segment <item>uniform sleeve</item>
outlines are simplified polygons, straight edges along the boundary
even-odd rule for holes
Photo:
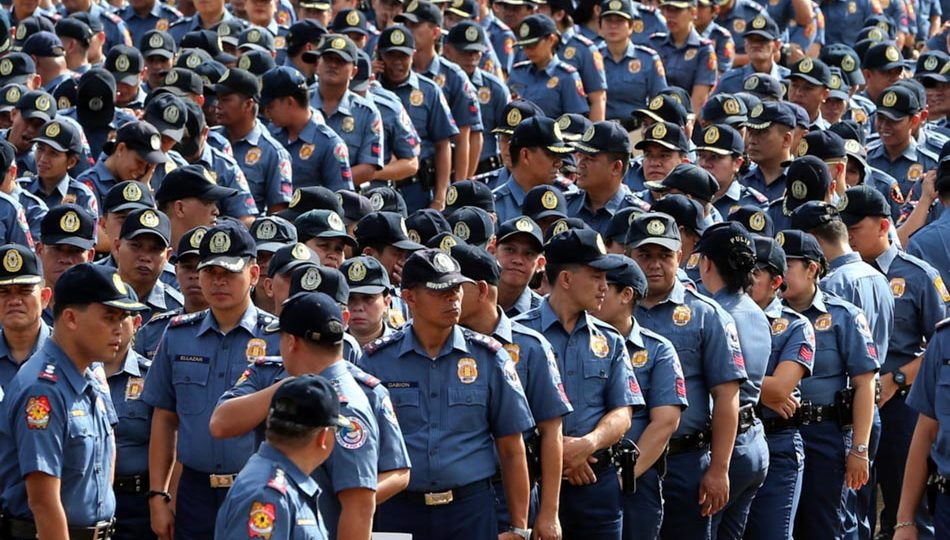
[[[251,362],[239,377],[234,385],[223,393],[219,398],[216,406],[230,399],[250,395],[266,388],[275,381],[277,368],[266,365],[259,365]]]
[[[322,165],[322,170],[319,184],[328,188],[333,192],[342,189],[353,190],[351,167],[350,169],[348,147],[339,136],[334,134],[328,137],[328,144],[324,145],[324,157],[321,161]]]
[[[37,381],[19,394],[18,400],[11,408],[12,433],[16,441],[17,455],[20,474],[24,477],[33,472],[40,472],[56,477],[61,477],[62,473],[65,442],[68,438],[68,409],[60,394],[49,383]]]
[[[855,308],[853,319],[845,322],[842,326],[842,332],[840,336],[842,343],[839,344],[839,350],[846,354],[846,368],[849,376],[854,376],[870,372],[877,371],[880,367],[879,357],[866,316],[859,308]]]
[[[714,310],[705,319],[705,327],[702,332],[703,339],[701,355],[706,381],[709,388],[728,382],[742,382],[746,380],[745,362],[741,350],[735,323],[730,314],[720,310]]]
[[[462,127],[469,126],[474,131],[482,131],[482,120],[478,103],[473,87],[468,81],[467,77],[462,78],[460,75],[456,77],[455,89],[450,106],[451,113],[456,122],[457,126]]]
[[[401,102],[395,104],[398,110],[396,120],[393,127],[394,133],[393,141],[390,144],[391,151],[394,156],[399,159],[411,159],[420,155],[420,140],[417,131],[411,121],[411,119]]]
[[[433,86],[431,90],[435,93],[429,95],[435,99],[429,118],[429,132],[433,142],[438,142],[458,135],[459,131],[449,105],[443,92],[437,86]]]
[[[576,57],[580,60],[578,69],[585,91],[589,93],[598,91],[607,90],[607,84],[602,54],[595,46],[582,45],[577,48],[583,52]]]
[[[238,193],[225,198],[219,202],[220,209],[222,214],[230,217],[239,218],[249,216],[255,216],[259,214],[257,206],[253,196],[250,192],[246,179],[243,172],[237,164],[233,163],[228,175],[218,175],[218,182],[222,187],[226,187],[238,190]]]
[[[932,418],[936,418],[935,402],[936,398],[936,388],[940,372],[944,365],[946,353],[945,348],[945,340],[939,334],[926,350],[922,365],[906,400],[907,405],[920,413]]]
[[[290,156],[286,149],[278,144],[274,144],[271,148],[276,154],[273,162],[275,166],[271,172],[271,176],[266,186],[267,198],[266,202],[268,206],[289,203],[292,192],[293,179],[292,178],[292,165]]]
[[[537,424],[532,415],[514,364],[507,352],[500,350],[489,358],[488,367],[490,371],[489,423],[492,434],[497,438],[524,432]]]
[[[932,336],[937,324],[947,316],[947,300],[950,300],[950,296],[942,279],[935,270],[930,270],[928,274],[929,283],[923,285],[923,289],[920,310],[921,318],[920,325],[924,338],[929,341]]]
[[[735,43],[731,35],[727,31],[721,40],[716,41],[717,67],[717,71],[721,74],[731,69],[735,54]]]
[[[688,406],[684,376],[678,356],[671,344],[660,342],[656,350],[652,369],[650,375],[650,392],[646,397],[646,401],[650,408],[661,406],[680,406],[684,408]]]
[[[785,332],[785,340],[779,353],[778,364],[785,362],[794,362],[806,368],[806,376],[812,373],[814,363],[815,341],[814,329],[809,321],[803,318],[798,318],[790,322]]]
[[[718,74],[718,63],[716,54],[712,44],[710,43],[700,47],[696,66],[697,70],[695,74],[694,85],[703,85],[714,86],[716,82]]]
[[[514,61],[514,37],[512,32],[508,31],[501,31],[500,28],[492,38],[493,47],[501,65],[502,69],[507,73],[511,71]]]
[[[563,110],[564,113],[588,114],[589,110],[589,104],[586,98],[586,91],[580,76],[576,70],[572,70],[571,72],[565,73],[564,81],[559,84],[561,95]]]
[[[379,450],[379,432],[375,418],[346,405],[341,412],[350,422],[350,427],[336,430],[336,446],[324,466],[336,493],[349,489],[365,488],[375,490],[377,486],[377,469]]]
[[[378,472],[409,468],[411,464],[404,438],[388,391],[381,385],[376,388],[379,399],[375,403],[374,410],[379,430]]]
[[[563,416],[574,410],[563,389],[563,384],[553,351],[549,343],[545,340],[538,342],[537,346],[533,345],[519,351],[524,356],[520,361],[527,362],[527,377],[522,380],[523,387],[535,420],[539,422]]]
[[[150,406],[171,411],[176,411],[176,395],[171,381],[172,377],[172,360],[169,348],[167,329],[161,340],[151,366],[146,376],[142,398]]]
[[[604,403],[608,409],[614,409],[626,406],[632,406],[638,409],[643,407],[645,403],[640,387],[633,370],[627,350],[620,338],[614,335],[609,335],[611,354],[608,378],[605,387]]]
[[[663,67],[662,62],[658,55],[654,53],[651,56],[651,66],[647,74],[647,93],[649,97],[656,96],[668,88],[668,84]]]
[[[384,166],[382,154],[383,136],[383,125],[380,112],[374,108],[367,108],[366,116],[362,130],[362,134],[358,150],[356,156],[349,156],[351,165],[362,164],[370,164],[377,168],[381,168]]]
[[[293,516],[286,497],[279,496],[277,492],[263,487],[263,492],[250,496],[227,498],[217,517],[214,536],[215,540],[247,540],[257,538],[291,538],[294,530]]]

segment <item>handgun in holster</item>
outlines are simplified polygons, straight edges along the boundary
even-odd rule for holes
[[[630,494],[635,493],[637,488],[636,475],[635,467],[640,454],[639,449],[631,439],[623,438],[611,448],[612,460],[615,467],[620,471],[622,487],[623,492]]]
[[[851,387],[847,387],[836,392],[834,397],[837,419],[839,427],[846,428],[853,425],[853,403],[855,394],[855,390]]]
[[[536,433],[525,440],[525,445],[529,479],[529,483],[533,485],[536,482],[541,478],[542,471],[541,464],[541,437]]]

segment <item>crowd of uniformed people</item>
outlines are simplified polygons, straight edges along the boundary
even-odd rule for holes
[[[825,540],[950,539],[950,210],[950,21],[950,0],[176,0],[6,0],[0,10],[0,540],[417,539]]]

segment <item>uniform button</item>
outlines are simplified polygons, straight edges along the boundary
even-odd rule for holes
[[[190,382],[191,381],[190,376],[185,376],[185,380],[186,382]]]
[[[430,365],[431,369],[435,369],[437,368],[436,363],[432,362]]]
[[[473,397],[469,396],[466,399],[467,404],[472,402],[472,398]]]
[[[429,455],[431,456],[435,456],[438,452],[438,450],[437,449],[433,449],[429,451]]]
[[[437,398],[439,394],[436,392],[432,392],[430,395],[431,398]]]
[[[567,372],[569,376],[570,374],[571,376],[575,374],[575,372],[573,371],[569,371]]]

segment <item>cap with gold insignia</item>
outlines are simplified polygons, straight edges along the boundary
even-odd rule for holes
[[[257,248],[258,252],[266,252],[271,253],[289,244],[297,242],[297,232],[293,224],[287,220],[275,215],[259,216],[252,224],[250,228],[250,233],[257,243]]]
[[[555,235],[545,244],[545,254],[548,264],[560,265],[575,264],[585,265],[598,270],[609,270],[619,267],[619,261],[608,258],[605,244],[602,237],[595,229],[571,229]]]
[[[181,142],[184,137],[187,114],[187,109],[182,98],[167,92],[155,96],[149,100],[145,107],[143,119],[154,127],[160,134],[168,137],[177,142]]]
[[[560,129],[555,120],[542,116],[535,116],[521,121],[514,130],[509,143],[512,152],[516,152],[523,148],[533,148],[540,147],[557,154],[565,154],[573,152],[573,148],[565,143],[560,133]]]
[[[641,151],[651,144],[657,144],[665,148],[683,153],[689,152],[689,144],[682,128],[678,125],[668,122],[658,122],[645,130],[643,139],[636,143],[634,148]]]
[[[285,37],[286,45],[288,54],[295,56],[308,44],[319,45],[327,31],[322,24],[314,19],[302,19],[291,25]]]
[[[445,41],[458,51],[470,51],[487,52],[489,47],[486,38],[484,29],[478,23],[471,20],[464,20],[455,25],[449,32]],[[453,10],[450,6],[449,11]]]
[[[752,205],[743,205],[736,208],[730,212],[727,219],[741,224],[752,233],[771,237],[775,235],[774,223],[767,211],[763,211],[760,207]]]
[[[817,239],[811,234],[801,230],[792,229],[780,231],[776,236],[776,240],[780,247],[785,251],[786,259],[803,259],[811,261],[821,262],[825,260],[821,247]]]
[[[462,207],[452,214],[448,219],[453,234],[471,245],[485,247],[495,235],[495,228],[494,221],[489,213],[480,208],[474,207]]]
[[[415,41],[411,30],[401,24],[397,24],[387,28],[381,33],[377,43],[377,49],[381,55],[390,51],[402,52],[407,55],[412,55],[415,50]]]
[[[128,240],[142,235],[149,234],[158,237],[166,248],[170,245],[171,233],[171,226],[168,216],[164,213],[158,210],[150,208],[145,209],[140,209],[130,212],[124,221],[120,231],[119,239]]]
[[[99,304],[128,311],[143,311],[149,308],[139,302],[131,287],[124,283],[114,268],[108,266],[89,263],[82,263],[73,266],[63,272],[55,284],[53,292],[53,298],[58,308],[80,305]]]
[[[831,75],[829,86],[829,99],[836,99],[846,101],[850,99],[851,88],[849,79],[839,67],[833,66],[828,69],[830,69]]]
[[[615,254],[609,254],[607,258],[617,261],[617,267],[607,272],[606,279],[608,284],[618,285],[622,288],[631,287],[639,300],[646,296],[648,285],[647,278],[637,263],[632,259],[623,255]]]
[[[630,154],[631,148],[629,136],[627,132],[619,123],[610,121],[602,121],[593,124],[588,128],[578,141],[571,143],[579,152],[592,155],[603,153]]]
[[[276,275],[288,275],[297,267],[308,264],[313,265],[320,265],[320,258],[314,251],[305,245],[299,242],[286,245],[275,251],[271,260],[268,266],[267,276],[272,278]]]
[[[203,237],[199,249],[200,262],[197,269],[213,266],[219,266],[230,272],[239,272],[243,270],[251,258],[257,255],[256,243],[246,227],[237,221],[226,220],[210,228]]]
[[[41,31],[32,34],[23,42],[21,50],[26,54],[39,58],[44,58],[63,57],[66,53],[62,42],[56,34],[50,31]]]
[[[426,0],[417,0],[409,3],[401,14],[396,15],[394,20],[398,23],[407,24],[430,23],[441,28],[443,24],[443,14],[441,9],[435,4]]]
[[[158,56],[165,58],[173,58],[178,49],[176,42],[168,32],[156,29],[145,33],[140,40],[139,47],[144,57]]]
[[[718,182],[713,175],[704,169],[692,164],[685,163],[677,165],[659,182],[648,181],[644,184],[648,189],[663,192],[673,190],[683,193],[704,202],[710,202],[720,187]]]
[[[569,230],[591,229],[590,225],[582,219],[574,217],[556,219],[554,222],[550,223],[544,231],[544,235],[542,244],[545,245],[555,236]]]
[[[82,135],[79,129],[74,123],[56,119],[45,123],[40,129],[37,136],[31,140],[31,142],[45,144],[60,152],[68,152],[76,154],[80,154],[83,149],[83,144]]]
[[[664,213],[672,216],[678,225],[701,236],[707,227],[704,208],[703,204],[682,194],[675,193],[665,195],[652,206],[651,211],[660,213]]]
[[[754,73],[747,76],[743,81],[743,92],[749,93],[763,100],[767,99],[779,101],[784,97],[785,90],[781,82],[776,78],[764,73]]]
[[[876,189],[865,184],[861,184],[850,188],[846,190],[845,204],[840,210],[841,220],[849,227],[855,225],[867,217],[875,217],[886,218],[891,216],[890,206],[884,195]]]
[[[454,15],[463,19],[472,19],[459,22],[464,22],[471,23],[479,16],[480,12],[479,5],[477,0],[451,0],[445,9],[446,13]]]
[[[478,207],[490,213],[495,213],[495,209],[494,198],[491,189],[488,185],[482,182],[474,180],[462,180],[453,183],[449,186],[446,201],[446,207],[443,213],[447,216],[451,215],[456,209],[466,206],[473,206]]]
[[[410,289],[416,287],[423,287],[434,290],[443,290],[473,281],[461,274],[461,269],[459,263],[443,250],[437,249],[423,249],[415,252],[407,258],[402,271],[402,285],[404,289]]]
[[[630,220],[630,226],[624,243],[627,248],[632,249],[646,245],[658,245],[672,251],[678,251],[682,245],[681,238],[677,224],[673,217],[667,214],[654,212],[649,212],[636,215]]]
[[[299,424],[318,427],[325,426],[348,427],[351,421],[339,415],[339,399],[331,384],[315,375],[304,375],[281,386],[274,395],[270,417]],[[289,298],[283,306],[278,323],[267,327],[266,332],[278,331],[299,337],[312,342],[329,345],[337,345],[343,342],[345,330],[343,314],[338,302],[323,292],[305,291]],[[293,399],[288,398],[288,393],[283,390],[289,385]]]
[[[144,59],[142,53],[136,48],[122,44],[115,44],[108,52],[104,66],[106,70],[110,72],[118,84],[137,85],[140,83],[140,76],[144,66]]]
[[[292,222],[300,215],[308,210],[321,209],[331,210],[342,216],[344,209],[339,198],[332,190],[322,186],[309,186],[295,189],[292,195],[289,207],[275,214],[291,222]]]
[[[923,52],[917,60],[914,78],[926,83],[928,81],[940,83],[945,83],[950,82],[950,56],[945,52],[938,50]]]
[[[750,265],[754,264],[755,249],[752,237],[748,230],[740,223],[731,221],[726,221],[711,225],[707,228],[694,248],[694,253],[700,253],[720,262],[735,261],[746,259]]]
[[[0,247],[0,259],[2,263],[0,267],[0,286],[38,284],[43,281],[42,271],[35,252],[26,246],[19,244],[7,244]]]
[[[373,211],[372,205],[367,197],[353,191],[347,190],[338,190],[336,194],[339,202],[342,207],[342,216],[344,221],[348,226],[356,223],[363,217]]]
[[[371,295],[391,292],[391,285],[387,271],[377,259],[369,256],[359,256],[346,260],[341,266],[340,271],[344,276],[349,286],[350,294],[367,294]]]
[[[638,117],[647,117],[656,122],[669,122],[680,126],[684,126],[688,119],[688,113],[686,108],[675,98],[669,95],[663,94],[659,94],[651,99],[646,107],[634,110],[631,116]]]
[[[404,216],[408,216],[408,209],[405,200],[400,192],[394,188],[387,186],[382,186],[370,189],[365,192],[366,197],[370,200],[371,205],[375,211],[382,211],[399,213]]]
[[[500,279],[501,268],[496,258],[482,247],[475,246],[467,244],[459,244],[451,248],[451,255],[459,264],[463,275],[468,278],[474,281],[484,281],[491,285],[497,285]]]
[[[181,238],[178,244],[177,249],[170,262],[174,264],[178,262],[183,257],[192,255],[197,257],[199,254],[199,249],[201,241],[209,229],[207,226],[199,226],[187,231]]]
[[[742,156],[744,153],[744,143],[742,135],[734,128],[725,124],[709,125],[702,130],[701,136],[696,149],[697,152],[707,151],[720,155],[725,155]]]
[[[406,218],[406,224],[410,238],[418,240],[431,238],[441,233],[447,232],[451,232],[451,226],[445,215],[440,211],[430,208],[424,208],[414,211],[410,216]]]
[[[859,86],[865,84],[865,80],[861,71],[861,61],[859,56],[853,48],[847,45],[838,43],[823,47],[819,57],[823,61],[830,67],[839,67],[845,75],[850,85],[855,86]]]
[[[408,233],[404,217],[399,213],[384,211],[376,211],[365,216],[357,223],[354,233],[360,246],[391,245],[397,248],[407,250],[418,250],[423,249],[423,245],[410,239]]]
[[[350,293],[348,283],[341,272],[333,268],[309,264],[297,266],[289,275],[289,284],[288,298],[292,298],[298,295],[313,292],[320,292],[328,295],[341,305],[347,305]]]
[[[41,90],[33,90],[21,94],[16,106],[20,115],[28,119],[38,119],[47,122],[55,118],[57,111],[57,106],[51,94]]]
[[[882,115],[891,120],[898,121],[909,116],[915,115],[921,111],[921,107],[917,97],[911,89],[900,85],[892,85],[884,90],[878,97],[875,104],[877,107],[877,113]]]
[[[159,206],[171,201],[189,198],[195,198],[207,201],[217,201],[238,193],[235,189],[218,186],[212,179],[208,170],[203,165],[191,164],[176,169],[167,174],[161,185],[154,195]]]
[[[890,71],[903,68],[903,57],[899,49],[892,42],[880,42],[869,47],[863,56],[862,68],[870,71]]]
[[[830,130],[818,130],[809,132],[803,136],[797,148],[793,149],[793,157],[801,157],[807,155],[815,156],[823,161],[840,160],[847,157],[847,153],[845,147],[845,142],[839,134]]]
[[[769,269],[773,271],[778,275],[784,276],[787,271],[787,263],[785,251],[772,236],[772,234],[766,235],[753,235],[753,241],[756,253],[756,267],[760,269]]]
[[[539,225],[533,220],[526,216],[520,216],[509,220],[499,225],[496,235],[497,237],[496,244],[500,244],[522,236],[534,241],[536,249],[539,253],[543,248],[543,233]]]
[[[247,71],[239,68],[230,68],[222,79],[212,86],[214,93],[220,97],[225,95],[237,93],[245,96],[256,101],[260,99],[260,83],[259,78]]]
[[[643,213],[646,208],[639,206],[629,206],[625,208],[618,209],[610,219],[604,231],[603,236],[608,245],[612,243],[623,245],[629,225],[629,222],[635,214]]]
[[[255,76],[260,77],[277,66],[276,62],[271,52],[265,51],[257,49],[243,51],[237,63],[237,67],[245,70]]]
[[[28,79],[31,79],[36,73],[36,66],[32,57],[21,52],[12,52],[0,58],[0,83],[4,84],[15,83],[26,84]]]
[[[533,102],[522,99],[514,99],[507,104],[502,110],[499,118],[496,119],[496,127],[492,129],[492,134],[512,135],[516,127],[524,120],[537,116],[545,116],[545,113]]]
[[[522,209],[522,214],[539,223],[546,218],[563,218],[567,217],[568,209],[565,197],[561,189],[552,185],[541,185],[533,188],[526,193],[523,200]]]
[[[55,27],[55,33],[62,41],[62,38],[71,38],[76,40],[88,47],[92,38],[95,34],[89,26],[83,20],[70,16],[64,17],[57,21]]]
[[[562,138],[569,143],[580,141],[583,136],[593,124],[586,116],[575,113],[566,113],[557,118],[557,125],[560,130]]]
[[[345,428],[351,425],[350,420],[340,414],[340,399],[332,384],[319,375],[307,374],[295,378],[280,386],[275,393],[270,406],[268,418],[309,427],[330,427]],[[331,333],[335,344],[343,340],[342,315],[338,306],[334,306],[331,300],[314,295],[314,298],[303,298],[285,307],[288,330],[284,330],[284,311],[280,319],[280,330],[296,335],[298,331],[303,333],[302,337],[319,342],[329,341]],[[308,326],[307,319],[328,321],[319,330],[335,330],[324,335],[311,329],[305,330],[298,328],[298,324]],[[339,325],[338,333],[335,325],[331,325],[329,321],[336,321]],[[315,317],[312,313],[320,313]]]
[[[776,40],[781,39],[781,32],[776,22],[766,13],[761,13],[752,18],[746,25],[745,31],[742,35],[743,38],[751,36],[759,36],[769,40]]]
[[[204,95],[205,86],[201,77],[197,72],[192,70],[207,63],[215,62],[209,58],[206,61],[198,59],[198,64],[195,68],[177,67],[172,68],[164,77],[162,88],[167,88],[174,94],[178,96],[185,96],[189,94]]]
[[[287,66],[280,66],[266,72],[261,78],[260,101],[260,106],[265,107],[276,99],[297,94],[302,95],[307,95],[307,81],[299,71],[294,68]]]
[[[791,213],[789,221],[789,228],[798,230],[809,231],[816,227],[841,219],[840,213],[837,207],[833,204],[817,200],[809,200],[798,206]],[[842,199],[839,203],[846,203],[846,199]]]
[[[204,50],[215,60],[227,65],[232,64],[236,61],[236,57],[222,49],[222,43],[217,31],[213,30],[202,29],[192,31],[187,33],[181,37],[180,45],[181,49],[192,48]]]
[[[356,240],[349,235],[341,217],[332,210],[309,210],[295,219],[294,225],[297,230],[299,242],[306,242],[313,238],[339,238],[353,248],[357,247]]]
[[[25,85],[17,83],[9,83],[0,88],[0,112],[8,112],[17,106],[21,97],[30,90]]]
[[[710,97],[708,101],[704,104],[701,110],[701,116],[708,123],[721,123],[736,126],[740,125],[748,119],[749,112],[744,102],[731,94],[721,93]]]
[[[820,60],[809,57],[805,57],[791,66],[791,72],[788,76],[789,79],[799,78],[811,84],[820,86],[829,87],[831,76],[829,66]]]
[[[543,14],[537,13],[528,16],[524,18],[515,30],[517,40],[516,45],[521,46],[530,45],[539,41],[551,35],[560,35],[553,19]]]
[[[600,16],[602,18],[612,14],[629,20],[633,20],[637,14],[632,2],[629,0],[603,0],[600,5],[601,9]]]
[[[356,9],[348,8],[337,12],[328,29],[337,34],[356,34],[364,36],[369,36],[368,23],[365,14],[361,11]]]
[[[274,36],[269,30],[255,25],[245,29],[239,34],[238,41],[238,49],[242,51],[251,50],[255,50],[262,51],[269,54],[275,50],[275,45]]]
[[[338,34],[328,34],[324,39],[321,46],[314,56],[320,56],[332,54],[337,56],[347,63],[355,63],[358,49],[356,45],[348,35]],[[304,57],[305,61],[312,61],[311,53],[304,53]]]
[[[151,164],[165,163],[167,159],[161,148],[161,135],[156,127],[145,121],[132,121],[122,125],[116,132],[113,148],[119,144],[125,144],[128,149],[132,150],[142,159]]]
[[[758,130],[766,129],[773,124],[779,124],[791,127],[796,127],[796,119],[794,114],[790,108],[786,107],[783,103],[765,101],[755,107],[750,111],[748,119],[744,124],[747,127]]]
[[[788,213],[807,201],[823,200],[833,183],[827,164],[816,156],[806,155],[795,159],[786,168],[786,195],[784,203],[784,209]]]

